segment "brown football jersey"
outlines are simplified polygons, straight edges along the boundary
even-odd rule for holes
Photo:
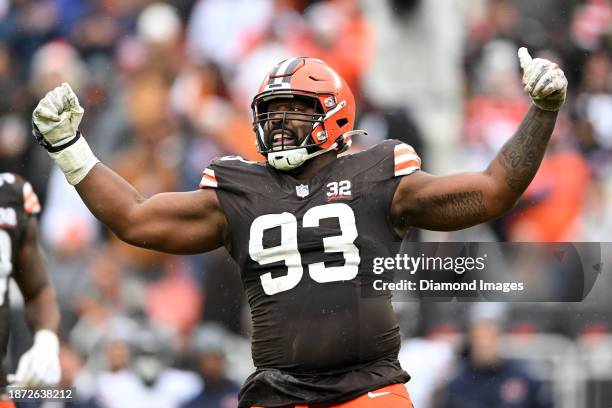
[[[340,157],[306,181],[298,181],[288,173],[279,171],[267,165],[232,156],[215,160],[203,173],[201,188],[214,188],[229,225],[228,251],[241,268],[241,276],[250,306],[253,326],[252,353],[257,371],[245,382],[240,395],[240,406],[279,406],[295,403],[317,403],[346,400],[384,385],[405,382],[409,377],[401,368],[397,360],[400,343],[399,328],[392,308],[390,292],[372,290],[372,282],[381,277],[373,273],[372,263],[375,257],[394,256],[392,248],[397,248],[400,239],[395,233],[390,217],[390,206],[400,178],[419,169],[421,161],[411,147],[398,141],[388,140],[360,153]]]

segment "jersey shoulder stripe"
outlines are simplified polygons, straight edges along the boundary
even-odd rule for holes
[[[40,202],[30,183],[26,181],[23,185],[22,192],[23,196],[24,210],[26,214],[31,215],[38,214],[41,210]]]
[[[211,188],[216,188],[218,187],[218,183],[215,175],[215,171],[214,170],[210,168],[205,168],[202,174],[202,178],[200,182],[199,187],[200,189]]]
[[[41,209],[40,202],[30,183],[21,176],[13,173],[0,173],[0,201],[2,206],[13,206],[24,212],[27,215],[34,215],[40,213]]]
[[[418,155],[411,146],[396,139],[387,139],[365,150],[352,154],[340,157],[349,163],[355,166],[357,172],[366,173],[366,179],[371,182],[375,182],[394,179],[394,178],[411,174],[421,168],[421,161]]]
[[[421,161],[414,149],[409,145],[404,143],[400,143],[394,146],[394,177],[408,175],[413,173],[421,168]]]
[[[200,189],[214,188],[215,189],[231,191],[239,193],[246,193],[259,188],[257,181],[262,176],[266,175],[264,164],[247,160],[239,156],[227,156],[216,159],[203,170],[201,180],[199,184]]]

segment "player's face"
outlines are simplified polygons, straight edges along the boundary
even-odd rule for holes
[[[266,144],[276,150],[285,149],[299,146],[307,136],[311,133],[313,126],[311,121],[316,111],[313,103],[307,100],[295,99],[278,99],[270,102],[267,109],[270,114],[270,120],[266,121],[264,127],[265,138]]]

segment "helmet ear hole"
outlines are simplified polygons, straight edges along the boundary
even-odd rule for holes
[[[348,124],[348,120],[345,118],[341,118],[336,121],[337,125],[341,128],[347,124]]]

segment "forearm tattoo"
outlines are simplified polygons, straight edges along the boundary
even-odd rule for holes
[[[486,216],[486,208],[483,201],[483,191],[469,191],[465,192],[452,193],[424,198],[418,200],[419,207],[429,209],[439,220],[472,219],[480,219]]]
[[[520,193],[525,190],[535,175],[540,165],[548,142],[553,131],[557,114],[556,112],[543,111],[535,107],[532,107],[521,124],[514,136],[508,140],[501,150],[496,159],[506,171],[505,182],[514,191]]]

